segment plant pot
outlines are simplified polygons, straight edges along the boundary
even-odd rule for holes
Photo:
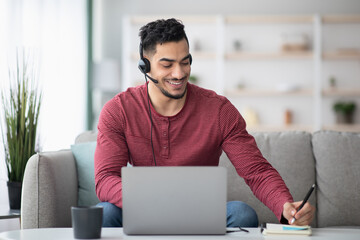
[[[20,209],[21,205],[21,201],[22,183],[20,182],[7,182],[8,189],[9,201],[10,209]]]
[[[353,116],[354,116],[353,112],[348,113],[338,112],[336,114],[336,122],[339,124],[351,124],[355,121],[353,121]]]

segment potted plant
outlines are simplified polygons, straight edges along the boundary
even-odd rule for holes
[[[16,70],[9,69],[9,86],[1,91],[2,103],[2,121],[4,121],[4,127],[2,123],[2,136],[5,152],[5,158],[8,176],[8,186],[10,209],[20,209],[21,199],[21,194],[22,182],[26,165],[28,160],[35,152],[37,129],[42,95],[39,90],[37,84],[37,75],[30,57],[23,50],[22,54],[17,54],[16,61]]]
[[[344,123],[349,124],[353,123],[353,117],[356,107],[356,103],[354,102],[349,102],[337,101],[333,106],[333,108],[336,114],[336,119],[337,123]]]

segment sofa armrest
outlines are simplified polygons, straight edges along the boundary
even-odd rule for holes
[[[21,211],[21,228],[25,229],[30,228],[66,227],[71,227],[71,206],[77,206],[78,190],[78,183],[76,165],[71,149],[53,152],[46,152],[33,155],[28,162],[25,170],[22,190]]]

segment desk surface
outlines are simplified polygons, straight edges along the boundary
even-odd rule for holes
[[[242,238],[257,240],[262,239],[280,240],[284,239],[289,240],[293,239],[297,240],[302,239],[324,239],[328,240],[337,239],[358,240],[360,235],[360,229],[322,228],[313,228],[313,235],[309,237],[305,236],[293,236],[289,235],[283,236],[263,236],[260,232],[260,228],[247,228],[250,233],[241,232],[231,233],[224,235],[214,235],[208,236],[204,235],[194,236],[195,235],[187,236],[182,235],[172,236],[128,236],[124,234],[121,228],[102,228],[102,239],[112,240],[113,239],[135,239],[153,240],[158,239],[182,239],[187,240],[192,239],[199,240],[203,239],[218,240]],[[20,240],[24,239],[29,240],[67,239],[73,239],[73,232],[72,228],[44,228],[42,229],[30,229],[10,231],[0,233],[0,239],[18,239]]]

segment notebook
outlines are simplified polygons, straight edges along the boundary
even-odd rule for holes
[[[280,234],[291,235],[306,235],[308,236],[312,234],[311,226],[298,226],[292,225],[274,224],[269,223],[265,224],[262,224],[261,229],[261,233],[262,231],[263,235],[276,235]]]
[[[123,213],[123,230],[126,235],[169,235],[178,234],[182,235],[213,234],[226,234],[226,212],[227,190],[227,173],[226,168],[220,167],[123,167],[122,173]]]

